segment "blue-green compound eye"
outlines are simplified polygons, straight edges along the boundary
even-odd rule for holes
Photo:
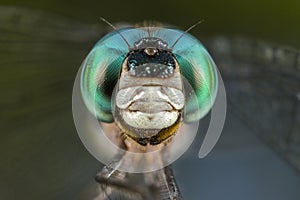
[[[207,51],[201,43],[194,37],[187,33],[182,36],[183,31],[175,29],[156,27],[152,28],[129,28],[118,30],[126,40],[128,45],[118,32],[111,32],[104,37],[96,44],[88,55],[83,64],[83,68],[81,76],[81,89],[84,101],[89,110],[101,121],[108,122],[113,122],[111,99],[113,90],[118,80],[123,63],[132,46],[132,49],[143,38],[158,38],[174,56],[180,68],[181,74],[189,83],[195,91],[196,98],[186,98],[185,107],[186,117],[185,121],[189,122],[198,120],[204,116],[211,108],[215,99],[217,87],[217,76],[216,67],[212,59]],[[179,40],[174,47],[170,49],[177,40]]]

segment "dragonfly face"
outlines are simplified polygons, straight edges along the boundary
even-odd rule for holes
[[[154,27],[129,28],[108,34],[95,45],[83,64],[81,83],[81,89],[86,106],[100,121],[113,122],[118,126],[122,134],[142,146],[155,145],[168,141],[177,131],[183,121],[190,122],[199,120],[209,111],[215,99],[217,87],[216,68],[214,62],[200,42],[192,36],[179,30],[152,26]]]
[[[118,85],[118,90],[115,99],[116,103],[115,118],[118,119],[118,123],[124,133],[137,142],[142,145],[147,145],[148,143],[152,145],[159,144],[174,134],[181,121],[181,116],[185,101],[181,76],[178,64],[170,49],[166,49],[166,43],[156,38],[144,38],[135,45],[135,49],[130,51],[126,57],[123,64]]]

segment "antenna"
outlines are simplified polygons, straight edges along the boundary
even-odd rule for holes
[[[105,23],[111,27],[120,35],[127,45],[129,49],[131,48],[130,45],[126,39],[116,27],[111,23],[104,18],[102,17],[99,18]]]
[[[174,47],[183,36],[198,25],[202,23],[204,20],[201,20],[197,22],[191,26],[181,34],[178,38],[173,44],[170,49],[173,49]]]

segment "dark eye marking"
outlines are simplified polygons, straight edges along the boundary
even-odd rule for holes
[[[144,48],[146,49],[134,50],[128,53],[127,60],[127,64],[129,73],[134,76],[141,77],[153,77],[166,78],[172,76],[174,72],[175,66],[175,60],[174,56],[171,52],[154,48]]]

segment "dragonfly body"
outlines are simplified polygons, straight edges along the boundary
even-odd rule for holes
[[[128,188],[129,194],[133,183],[132,178],[140,176],[141,184],[146,191],[138,193],[145,199],[181,199],[178,187],[173,179],[169,177],[172,173],[169,167],[164,170],[160,169],[172,163],[174,155],[172,148],[181,149],[185,141],[179,142],[178,136],[189,138],[192,134],[181,131],[181,123],[197,121],[208,112],[214,101],[216,94],[216,71],[214,62],[200,42],[187,33],[175,29],[149,24],[148,27],[137,27],[120,29],[105,36],[95,45],[83,63],[79,72],[81,76],[81,91],[83,100],[87,108],[98,120],[115,127],[118,143],[113,143],[118,147],[122,148],[122,153],[118,153],[113,162],[108,164],[97,177],[98,182],[102,185],[109,183],[102,193],[107,198],[113,198],[120,188],[116,187],[116,182],[123,183],[123,189]],[[81,138],[86,138],[87,130],[78,128]],[[74,114],[77,128],[84,122]],[[76,95],[73,99],[73,109],[78,110],[77,98]],[[106,129],[106,136],[111,139],[112,130]],[[139,172],[148,173],[139,175],[129,174]],[[89,150],[91,145],[85,144]],[[134,178],[137,184],[139,183],[138,179]],[[77,85],[75,80],[74,91]],[[164,171],[168,171],[168,177]],[[133,199],[138,199],[137,195]]]

